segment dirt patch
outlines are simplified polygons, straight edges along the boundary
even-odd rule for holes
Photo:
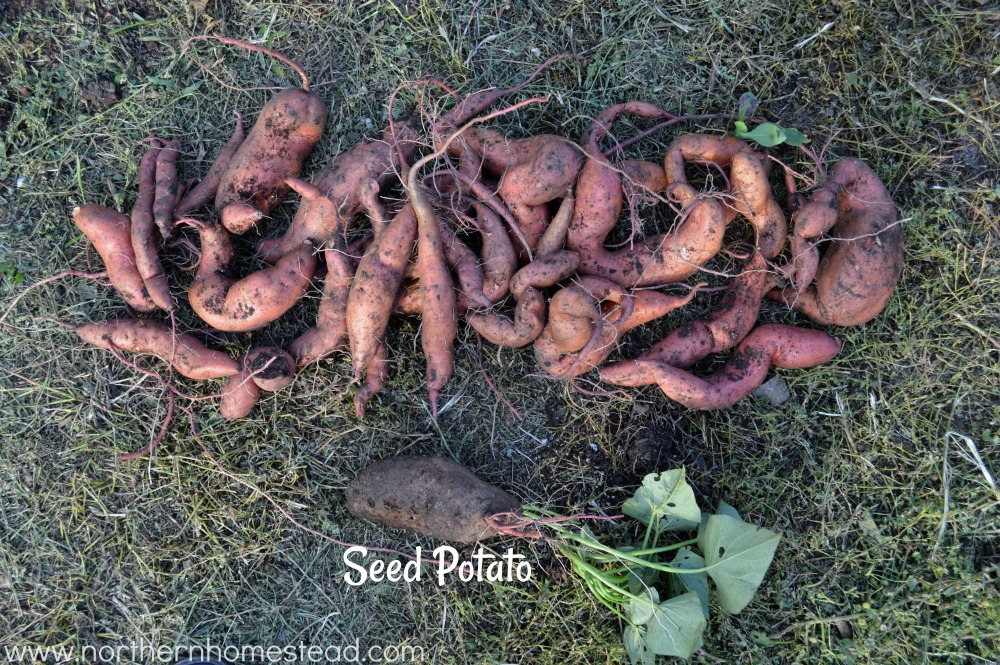
[[[86,107],[90,112],[101,112],[106,110],[115,104],[120,100],[120,95],[114,83],[107,79],[102,78],[81,85],[79,89],[79,97]]]

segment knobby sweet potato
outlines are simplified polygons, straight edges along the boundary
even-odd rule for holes
[[[827,181],[793,217],[794,286],[771,292],[767,297],[784,302],[817,324],[849,326],[869,322],[882,311],[891,297],[902,271],[904,237],[892,199],[882,182],[868,165],[857,159],[843,159],[834,166]],[[831,231],[829,245],[820,259],[816,245],[827,230]]]
[[[277,319],[295,304],[304,294],[311,282],[317,263],[315,251],[311,244],[307,244],[281,258],[273,267],[259,270],[238,281],[234,278],[235,258],[231,237],[221,225],[210,222],[198,224],[201,238],[201,258],[196,275],[188,291],[190,306],[202,320],[216,329],[231,332],[243,332],[257,329]]]
[[[514,512],[520,509],[520,503],[508,493],[482,481],[464,466],[442,457],[401,456],[380,461],[361,472],[346,490],[348,511],[355,517],[369,520],[394,528],[409,530],[432,538],[463,543],[472,543],[497,535],[484,518],[499,513]]]
[[[277,93],[262,109],[253,127],[232,158],[219,184],[215,201],[215,209],[220,216],[224,227],[232,233],[241,234],[258,224],[288,193],[287,178],[298,176],[306,159],[321,136],[327,117],[327,109],[322,100],[313,93],[297,88],[290,88]],[[302,246],[301,240],[294,251]]]

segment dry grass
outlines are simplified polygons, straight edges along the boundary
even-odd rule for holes
[[[387,96],[401,82],[432,73],[462,91],[514,83],[550,54],[575,51],[588,57],[586,72],[559,66],[525,93],[553,95],[550,103],[498,121],[511,134],[550,131],[573,137],[608,104],[638,97],[682,112],[731,112],[741,91],[757,92],[766,116],[807,132],[834,155],[863,157],[882,175],[906,220],[906,269],[890,308],[868,326],[843,331],[845,353],[824,367],[784,374],[795,399],[778,408],[751,399],[720,413],[686,412],[649,389],[597,399],[537,377],[531,353],[482,349],[483,368],[526,418],[518,423],[483,382],[475,339],[461,332],[457,374],[442,401],[455,400],[436,427],[428,417],[414,322],[392,328],[393,379],[363,423],[351,415],[348,361],[335,358],[305,372],[291,389],[267,398],[248,420],[225,424],[210,401],[194,405],[203,437],[227,470],[267,491],[300,521],[335,538],[411,550],[425,541],[348,518],[340,490],[370,461],[402,451],[449,454],[527,501],[564,510],[613,510],[645,471],[683,464],[707,504],[722,498],[786,537],[761,592],[743,615],[714,619],[699,659],[707,662],[982,663],[1000,659],[1000,536],[997,493],[963,454],[968,436],[993,474],[1000,474],[1000,292],[997,50],[1000,14],[976,3],[720,3],[696,0],[672,8],[649,2],[363,3],[103,2],[45,3],[14,0],[0,28],[0,297],[6,304],[28,284],[60,270],[91,265],[67,211],[82,200],[127,208],[134,197],[141,138],[151,133],[185,139],[185,174],[201,172],[229,134],[233,110],[251,115],[289,74],[267,59],[202,44],[193,51],[200,65],[176,53],[183,38],[206,30],[265,41],[302,62],[333,111],[313,167],[385,125]],[[122,304],[107,287],[72,278],[29,295],[0,329],[0,645],[111,645],[143,639],[160,645],[342,643],[423,645],[436,663],[621,663],[620,627],[541,549],[513,542],[536,563],[536,579],[528,585],[382,585],[353,589],[342,583],[341,549],[290,526],[266,501],[218,472],[178,418],[153,459],[121,463],[113,455],[145,445],[164,414],[163,394],[155,382],[80,342],[46,319],[80,322],[123,315]],[[627,338],[620,353],[630,356],[710,305],[702,300],[688,312]],[[254,342],[287,344],[312,316],[314,303],[303,304],[287,321],[252,337]],[[100,79],[114,80],[118,97],[105,109],[82,100],[84,87]],[[672,136],[667,134],[640,143],[635,153],[657,158]],[[795,316],[770,303],[762,314],[769,321],[795,321]],[[250,335],[216,340],[246,349]],[[200,395],[219,388],[192,384],[183,389]]]

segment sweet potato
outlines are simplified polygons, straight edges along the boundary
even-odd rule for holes
[[[726,200],[731,209],[745,217],[755,228],[757,245],[765,258],[772,259],[781,253],[786,241],[787,233],[787,222],[784,214],[773,197],[767,178],[767,169],[757,154],[748,151],[735,154],[732,158],[730,169],[730,198]]]
[[[546,228],[535,249],[536,255],[540,257],[557,252],[564,248],[566,236],[572,219],[575,201],[571,188],[562,200],[556,213]]]
[[[616,118],[625,112],[647,117],[664,117],[664,112],[655,106],[638,102],[631,102],[611,107],[601,114],[589,128],[582,142],[589,154],[575,188],[576,203],[567,238],[567,246],[581,254],[580,274],[601,276],[624,287],[652,285],[682,280],[692,274],[721,248],[725,227],[725,214],[719,203],[710,197],[698,197],[692,186],[676,182],[677,198],[682,204],[683,218],[673,232],[650,237],[615,252],[604,248],[605,239],[617,222],[622,209],[623,185],[618,172],[601,152],[598,143]]]
[[[157,154],[155,172],[155,195],[153,203],[153,216],[162,240],[172,236],[173,228],[174,212],[177,201],[179,184],[176,171],[176,162],[181,146],[180,141],[175,139],[166,142]]]
[[[238,419],[249,415],[260,396],[260,388],[251,377],[249,371],[244,369],[236,374],[232,375],[223,387],[220,405],[220,413],[227,419]]]
[[[597,327],[602,324],[602,316],[594,297],[582,287],[572,286],[560,290],[554,294],[549,304],[549,324],[552,328],[553,345],[562,353],[572,353],[581,350],[593,336]]]
[[[348,297],[346,315],[352,362],[356,378],[361,378],[374,357],[392,314],[393,298],[403,281],[403,277],[413,251],[417,230],[417,222],[413,207],[408,204],[395,216],[386,228],[369,247],[358,266],[354,282]]]
[[[155,220],[153,211],[157,185],[156,171],[161,148],[158,140],[154,139],[151,146],[141,160],[139,174],[139,192],[131,212],[131,241],[136,259],[136,267],[142,278],[151,300],[160,308],[168,311],[173,309],[173,303],[167,279],[158,254],[162,239]]]
[[[387,360],[388,350],[384,339],[379,342],[374,356],[369,364],[363,381],[354,397],[354,404],[356,415],[360,420],[365,417],[368,403],[375,394],[382,390],[388,377],[388,365]]]
[[[380,139],[361,143],[338,155],[314,176],[312,183],[331,200],[337,203],[343,231],[353,215],[363,210],[373,219],[373,229],[382,226],[385,213],[378,207],[377,192],[395,180],[401,166],[400,159],[410,160],[414,151],[412,140],[416,134],[414,121],[396,123],[397,133],[395,139],[387,128]],[[273,262],[305,241],[311,241],[319,246],[336,232],[335,222],[328,218],[311,215],[308,204],[301,204],[285,234],[277,239],[269,239],[261,242],[258,251],[266,261]]]
[[[139,312],[150,313],[159,309],[146,290],[145,283],[137,268],[131,233],[131,220],[125,214],[94,204],[87,204],[74,208],[72,214],[76,225],[95,247],[105,264],[111,284],[122,296],[129,305]]]
[[[327,110],[323,101],[313,93],[297,88],[290,88],[277,93],[262,109],[253,127],[232,158],[219,184],[215,200],[215,209],[220,216],[224,227],[232,233],[241,234],[258,224],[288,193],[287,178],[298,176],[306,159],[320,138],[327,119]],[[301,240],[296,247],[296,252],[302,245]]]
[[[453,281],[446,261],[438,218],[417,181],[417,177],[420,167],[430,159],[432,155],[422,159],[410,170],[406,188],[417,222],[417,252],[419,264],[422,318],[421,343],[426,363],[426,376],[432,417],[436,418],[438,397],[454,371],[454,344],[457,334],[456,296]]]
[[[269,391],[278,391],[290,385],[294,379],[295,365],[294,359],[281,348],[270,346],[252,348],[244,357],[242,362],[244,371],[250,374],[254,383],[262,390]]]
[[[734,404],[748,395],[764,381],[771,365],[787,369],[800,369],[814,366],[830,360],[840,352],[841,342],[824,332],[777,324],[759,326],[745,338],[722,370],[706,378],[699,378],[682,369],[652,360],[635,361],[636,372],[650,377],[659,386],[666,396],[692,409],[709,410],[725,408]],[[626,375],[626,385],[633,385]]]
[[[510,280],[518,267],[517,253],[500,217],[485,203],[475,201],[473,205],[480,226],[482,245],[480,256],[484,278],[482,290],[488,300],[494,304],[503,299],[509,291]]]
[[[652,193],[659,193],[665,191],[668,184],[665,171],[662,166],[651,162],[639,160],[627,160],[622,163],[621,168],[626,175],[625,186],[640,194],[647,192]]]
[[[870,321],[882,311],[891,297],[902,271],[903,251],[903,233],[898,221],[895,206],[885,187],[871,168],[860,159],[843,159],[834,166],[828,179],[808,203],[794,215],[793,247],[796,258],[795,286],[768,293],[770,298],[784,302],[814,322],[823,325],[856,325]],[[832,225],[830,244],[820,260],[816,246],[819,238],[830,226],[832,218],[836,218]],[[815,284],[809,284],[812,271],[816,273]]]
[[[735,277],[719,303],[706,319],[688,322],[675,330],[664,339],[639,356],[639,360],[651,360],[678,368],[685,369],[711,354],[728,350],[743,340],[756,323],[763,297],[776,283],[776,274],[769,270],[762,254],[758,250],[752,257],[741,273]],[[638,371],[634,360],[629,360],[601,369],[602,380],[621,385],[646,385],[652,380]]]
[[[222,177],[229,167],[230,162],[245,138],[242,116],[236,112],[236,124],[232,136],[220,151],[204,178],[196,185],[190,189],[178,203],[174,212],[175,216],[182,217],[213,200],[216,196]]]
[[[510,280],[510,290],[516,302],[513,321],[498,312],[475,313],[467,315],[466,319],[470,326],[486,339],[496,345],[517,348],[530,344],[541,332],[545,324],[546,302],[541,290],[554,285],[572,275],[576,270],[579,260],[574,252],[563,250],[537,259],[519,270]]]
[[[232,376],[239,371],[239,364],[225,353],[209,349],[191,334],[174,334],[170,327],[158,322],[146,320],[122,319],[82,325],[75,330],[83,341],[103,349],[114,349],[137,353],[154,355],[170,363],[174,369],[184,376],[196,380],[214,379]]]
[[[233,277],[234,255],[232,240],[228,232],[219,224],[208,222],[198,224],[201,238],[201,258],[196,275],[189,289],[189,301],[196,314],[209,325],[219,330],[231,332],[243,332],[257,329],[277,319],[295,304],[304,294],[311,282],[317,263],[315,251],[311,244],[304,244],[296,251],[281,258],[275,266],[257,271],[239,281]]]
[[[337,229],[327,241],[327,247],[323,252],[327,269],[323,293],[318,311],[316,324],[293,342],[290,349],[300,367],[316,361],[337,349],[346,337],[346,314],[348,298],[355,272],[354,264],[348,253],[343,232]],[[312,218],[323,218],[316,224],[327,223],[337,228],[340,215],[338,206],[316,187],[296,178],[288,178],[288,185],[302,196],[303,205],[308,204],[308,216],[311,222]]]
[[[650,290],[627,292],[614,282],[593,276],[586,276],[579,279],[578,288],[589,295],[600,313],[590,338],[577,354],[562,351],[556,340],[560,338],[567,339],[573,332],[569,330],[558,330],[567,320],[559,317],[551,318],[545,328],[535,341],[534,349],[536,358],[543,370],[557,377],[566,378],[578,376],[595,368],[609,356],[618,340],[627,331],[662,316],[689,303],[699,290],[697,286],[683,296],[673,296]]]
[[[432,538],[463,543],[472,543],[497,535],[484,519],[493,514],[519,511],[520,503],[509,494],[481,480],[465,467],[442,457],[401,456],[380,461],[361,472],[346,490],[348,511],[355,517],[369,520],[394,528],[406,529]]]
[[[753,152],[748,144],[741,140],[731,136],[696,134],[685,134],[674,140],[668,149],[664,162],[664,170],[669,188],[676,183],[688,184],[685,168],[687,162],[704,163],[710,162],[724,169],[729,168],[735,155],[742,152]]]

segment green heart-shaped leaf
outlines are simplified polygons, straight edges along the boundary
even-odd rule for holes
[[[780,538],[779,534],[738,520],[728,515],[712,515],[706,522],[699,536],[698,545],[705,558],[706,570],[718,586],[718,601],[727,612],[738,613],[748,604],[756,592],[766,573],[775,553]]]
[[[701,603],[696,593],[691,592],[666,600],[658,606],[651,621],[646,626],[645,645],[654,654],[689,658],[697,647],[707,623],[701,609]]]
[[[643,483],[633,496],[624,503],[623,512],[647,525],[653,523],[658,533],[667,530],[688,530],[697,527],[701,519],[701,512],[698,506],[692,489],[685,481],[683,468],[659,473],[650,473],[643,479]]]

